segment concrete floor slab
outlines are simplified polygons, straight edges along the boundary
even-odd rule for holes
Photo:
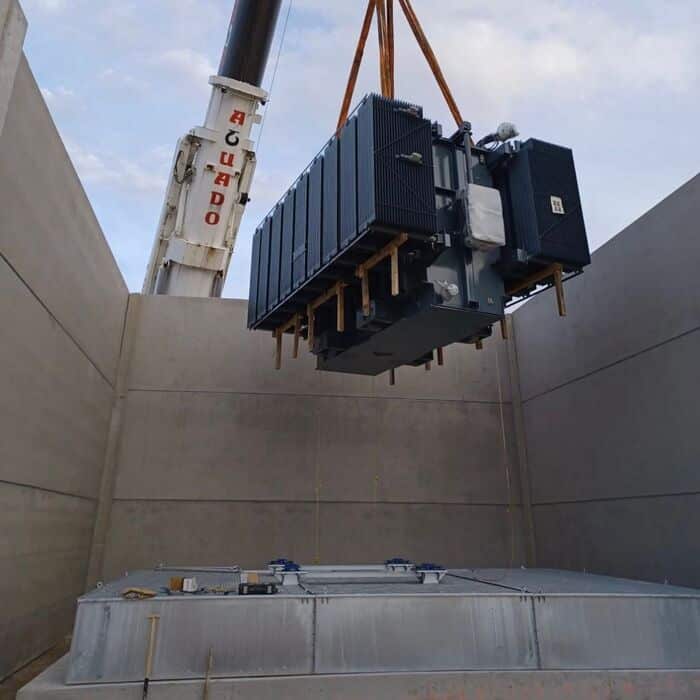
[[[611,700],[643,699],[664,700],[696,700],[700,695],[700,671],[578,671],[545,672],[541,671],[405,674],[371,674],[336,676],[302,676],[282,678],[217,679],[210,681],[209,700],[368,700],[465,700],[469,699],[498,700]],[[63,685],[68,660],[64,657],[19,692],[17,700],[141,700],[143,687],[140,683],[70,686]],[[153,682],[149,688],[149,700],[202,700],[204,688],[203,681]]]

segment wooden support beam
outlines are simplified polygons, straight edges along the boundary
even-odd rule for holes
[[[557,263],[548,266],[528,277],[507,288],[506,289],[506,295],[511,296],[529,288],[545,282],[551,279],[556,291],[558,309],[560,316],[566,316],[566,307],[563,288],[563,268],[561,264]]]
[[[395,386],[396,382],[396,378],[395,369],[391,368],[389,372],[389,382],[390,386]]]
[[[438,366],[444,366],[444,348],[440,347],[438,348],[437,349],[437,356]]]
[[[282,341],[283,333],[279,327],[275,332],[275,370],[281,370],[282,346]]]
[[[386,258],[390,256],[395,248],[398,248],[408,241],[408,235],[404,233],[399,235],[365,261],[357,266],[356,276],[361,277],[361,271],[369,271]]]
[[[362,281],[363,311],[364,315],[369,315],[371,298],[370,295],[368,272],[385,259],[391,256],[391,292],[393,296],[397,296],[400,292],[399,277],[399,264],[398,249],[408,241],[408,235],[404,233],[399,235],[361,264],[357,266],[356,275]]]
[[[506,288],[506,293],[508,296],[512,296],[528,288],[543,282],[550,278],[553,278],[557,269],[561,269],[561,264],[553,264]]]
[[[369,276],[367,270],[362,270],[361,275],[362,305],[364,316],[369,316],[371,311],[371,303],[369,283]]]
[[[299,346],[301,327],[301,314],[296,314],[294,318],[295,319],[294,328],[294,336],[293,355],[293,359],[298,359],[299,353]]]
[[[309,349],[312,350],[314,342],[315,320],[315,309],[311,305],[307,305],[307,323],[308,339]]]
[[[557,270],[555,270],[554,277],[554,281],[559,315],[564,318],[567,314],[564,294],[563,285],[563,271],[561,266],[559,265]]]
[[[482,340],[478,340],[475,342],[475,346],[477,350],[483,350],[483,342]]]
[[[502,338],[507,341],[509,337],[507,323],[506,319],[505,318],[500,320],[500,326]]]
[[[334,297],[336,297],[337,307],[337,328],[338,332],[344,332],[345,328],[345,295],[344,291],[347,285],[344,281],[339,281],[318,297],[307,305],[307,313],[308,333],[309,349],[313,348],[315,325],[315,311],[322,305]]]
[[[398,246],[394,246],[391,252],[391,292],[392,296],[398,296],[400,292],[399,265]]]
[[[338,282],[336,294],[337,300],[337,330],[340,334],[345,331],[345,295],[344,290],[345,286],[342,282]]]

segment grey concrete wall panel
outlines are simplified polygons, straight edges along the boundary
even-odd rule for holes
[[[239,563],[244,566],[257,567],[276,557],[313,561],[315,557],[314,524],[317,519],[314,503],[229,502],[196,500],[181,502],[163,500],[117,501],[113,505],[110,528],[107,540],[103,579],[108,580],[121,576],[125,571],[151,567],[162,562],[172,565],[211,566]]]
[[[245,328],[246,303],[240,300],[184,298],[149,296],[142,299],[142,323],[136,339],[129,389],[141,389],[283,394],[299,395],[370,396],[486,402],[510,401],[507,353],[508,344],[496,337],[485,342],[483,351],[477,351],[471,346],[454,345],[445,350],[445,367],[435,367],[427,373],[423,368],[400,368],[397,372],[397,386],[390,387],[387,376],[365,377],[315,371],[315,359],[302,344],[299,360],[291,359],[291,336],[286,337],[281,371],[274,371],[273,340],[268,334],[248,332]]]
[[[378,502],[374,503],[323,503],[319,505],[318,547],[308,560],[335,561],[345,564],[367,561],[380,562],[393,557],[404,557],[416,562],[434,562],[451,567],[498,566],[518,566],[522,561],[522,548],[521,513],[519,507],[448,504],[390,504]]]
[[[0,392],[0,413],[2,420],[0,447],[0,480],[93,498],[97,495],[105,443],[110,417],[112,390],[108,383],[2,259],[0,259],[0,316],[3,332],[0,344],[0,364],[3,368],[3,386]]]
[[[668,580],[676,584],[700,587],[700,573],[697,563],[700,559],[700,544],[694,534],[700,530],[700,494],[650,497],[535,506],[535,530],[538,534],[538,566],[551,566],[631,577],[660,582]]]
[[[235,596],[198,598],[192,606],[192,599],[175,598],[165,601],[160,599],[142,603],[122,600],[79,602],[67,683],[134,681],[143,676],[150,635],[150,615],[159,615],[152,676],[154,680],[201,678],[206,674],[209,648],[216,649],[216,676],[299,675],[313,673],[312,661],[314,605],[311,598],[303,594],[299,597],[277,596],[251,598]]]
[[[561,319],[555,316],[553,292],[544,293],[526,304],[515,313],[515,324],[520,362],[522,394],[525,400],[676,337],[700,326],[700,297],[690,281],[695,279],[700,262],[700,247],[695,232],[700,218],[700,174],[692,179],[595,252],[592,264],[581,277],[566,284],[568,317]]]
[[[116,500],[113,506],[110,530],[106,549],[104,579],[110,580],[129,570],[152,567],[159,563],[206,566],[236,563],[248,567],[259,567],[273,558],[284,557],[300,561],[332,561],[344,564],[372,561],[377,562],[396,556],[457,566],[518,566],[522,556],[519,508],[499,506],[325,503],[321,502],[261,502]]]
[[[82,592],[94,514],[94,503],[86,499],[0,482],[0,572],[0,596],[4,603],[0,608],[0,680],[53,644],[72,627],[75,598]]]
[[[26,18],[17,0],[0,0],[0,134],[2,134],[3,128],[15,82],[16,73],[22,57],[22,49],[27,28]]]
[[[0,141],[0,309],[2,385],[0,392],[0,566],[0,598],[8,604],[0,607],[0,678],[43,652],[69,631],[75,600],[84,585],[111,412],[114,382],[128,292],[26,61],[20,57]],[[0,1],[0,92],[7,76],[8,6],[11,34],[19,29],[17,4]]]
[[[130,391],[128,395],[115,498],[121,499],[195,499],[253,501],[314,501],[319,483],[322,500],[373,502],[506,504],[519,499],[514,456],[504,451],[497,405],[413,400],[364,399],[352,397],[304,397],[249,394]],[[406,425],[421,426],[416,430],[406,430]]]
[[[307,676],[267,678],[212,679],[210,689],[212,698],[244,698],[248,700],[326,700],[333,698],[351,700],[413,700],[417,698],[433,700],[453,700],[465,698],[496,698],[503,700],[619,700],[650,698],[656,700],[696,700],[700,695],[700,671],[477,671],[453,673],[416,673]],[[68,659],[67,655],[20,691],[17,700],[124,700],[142,693],[142,683],[67,686],[64,682]],[[155,700],[200,700],[203,692],[202,680],[190,681],[156,681],[150,685],[149,697]]]
[[[695,232],[700,215],[700,176],[696,176],[594,253],[591,268],[567,285],[568,318],[558,319],[551,293],[534,298],[513,314],[524,403],[523,410],[539,564],[688,584],[700,585],[698,549],[692,536],[700,484],[696,469],[700,454],[700,442],[697,437],[700,334],[700,297],[692,286],[700,260],[700,246]]]
[[[291,360],[291,338],[287,338],[281,371],[274,371],[271,337],[245,331],[245,302],[143,296],[140,326],[135,338],[118,464],[112,525],[106,549],[105,579],[133,567],[148,567],[162,561],[210,564],[232,561],[255,567],[274,557],[354,563],[403,556],[455,565],[518,565],[522,560],[518,479],[511,426],[510,395],[507,344],[497,337],[488,341],[482,353],[464,345],[447,349],[444,368],[399,370],[397,386],[390,388],[387,377],[367,378],[316,372],[312,356],[302,350],[299,360]],[[207,522],[206,534],[194,524]]]
[[[607,498],[625,498],[700,491],[700,440],[697,435],[699,412],[698,388],[700,384],[700,329],[633,358],[527,402],[524,411],[529,458],[534,468],[531,477],[533,498],[536,503],[553,503]]]
[[[0,253],[110,382],[114,381],[128,292],[118,268],[50,116],[27,62],[23,57],[18,70],[13,93],[0,142],[0,209],[2,216],[0,227]]]
[[[316,663],[317,673],[366,673],[432,670],[483,669],[524,669],[537,667],[536,645],[529,604],[514,596],[397,596],[330,597],[317,603]]]

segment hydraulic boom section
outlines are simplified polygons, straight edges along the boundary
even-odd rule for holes
[[[177,144],[165,201],[143,288],[143,293],[179,296],[217,297],[221,294],[241,220],[247,203],[256,164],[255,150],[251,135],[253,125],[259,122],[258,107],[266,102],[267,94],[260,87],[267,62],[282,0],[236,0],[218,73],[210,79],[212,93],[204,125],[190,130]]]

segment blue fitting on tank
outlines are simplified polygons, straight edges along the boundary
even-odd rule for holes
[[[410,560],[402,558],[392,558],[385,561],[385,565],[389,566],[390,565],[411,565],[412,563]]]
[[[433,563],[424,563],[416,567],[418,571],[441,571],[446,570],[444,566]]]
[[[292,561],[287,561],[284,566],[284,571],[287,572],[297,572],[301,570],[301,569],[300,565]]]

